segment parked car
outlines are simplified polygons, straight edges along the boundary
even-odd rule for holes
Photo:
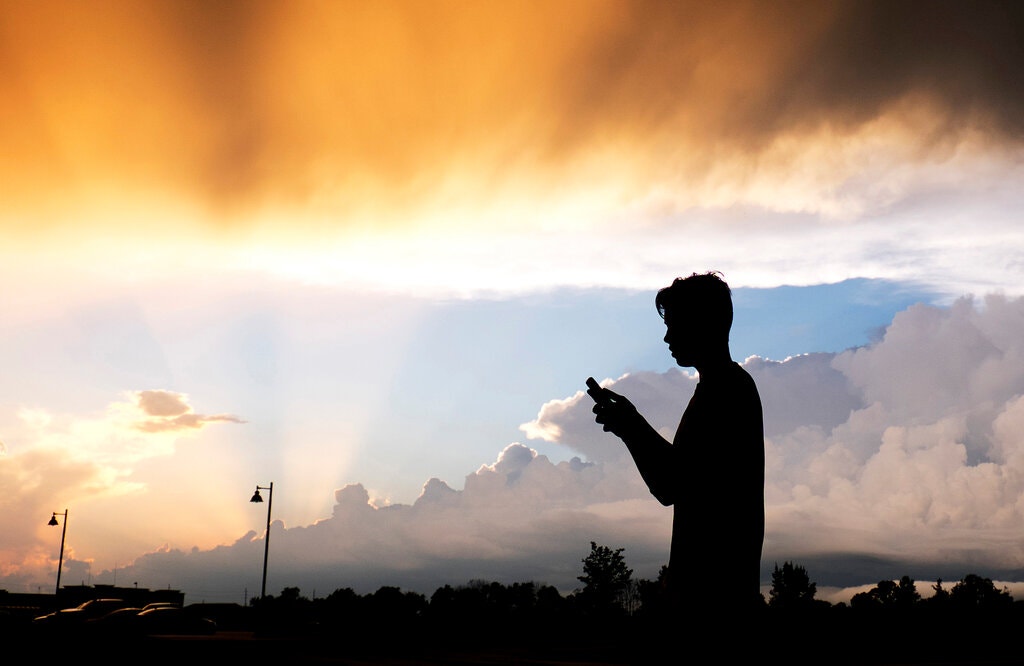
[[[134,619],[138,632],[148,635],[171,634],[207,635],[215,633],[217,629],[216,622],[176,606],[145,609],[138,613]]]
[[[112,634],[125,635],[137,633],[138,622],[136,617],[143,609],[138,607],[123,607],[111,611],[105,615],[87,620],[84,626],[87,630],[93,633],[103,632]]]
[[[181,608],[180,604],[173,602],[153,602],[145,605],[141,610],[149,610],[155,608]]]
[[[111,598],[92,599],[72,608],[61,609],[45,615],[39,616],[33,619],[33,625],[38,627],[61,626],[81,626],[89,620],[103,616],[112,611],[129,606],[125,600]]]

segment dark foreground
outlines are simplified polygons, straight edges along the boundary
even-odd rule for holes
[[[311,633],[233,630],[201,635],[104,636],[54,633],[43,637],[29,632],[5,636],[6,655],[32,654],[46,658],[38,663],[162,664],[248,664],[381,666],[450,665],[599,666],[668,664],[780,664],[838,666],[1024,666],[1024,651],[1017,641],[1018,627],[980,621],[943,625],[921,626],[885,622],[864,626],[824,626],[807,618],[792,618],[784,623],[766,623],[748,635],[710,634],[683,639],[685,628],[623,622],[591,626],[527,626],[419,627],[379,625]]]
[[[951,653],[945,656],[934,654],[917,659],[907,656],[890,660],[881,655],[858,658],[844,651],[844,645],[789,660],[777,651],[788,652],[784,646],[765,645],[756,650],[738,650],[735,644],[721,644],[721,651],[675,656],[661,649],[626,650],[617,645],[513,646],[496,647],[424,645],[394,637],[391,644],[372,649],[365,646],[354,649],[320,639],[300,638],[263,638],[244,632],[220,632],[211,636],[165,636],[127,643],[98,645],[89,643],[42,647],[49,660],[42,663],[70,663],[74,660],[98,659],[101,664],[248,664],[270,660],[286,665],[334,664],[352,666],[474,665],[575,666],[608,666],[664,664],[750,664],[759,663],[885,666],[1024,666],[1024,658],[1006,654],[974,655]]]

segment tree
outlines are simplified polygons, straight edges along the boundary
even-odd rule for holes
[[[374,592],[363,597],[362,608],[367,617],[380,621],[385,619],[389,622],[408,621],[414,620],[423,614],[429,605],[427,598],[421,594],[413,592],[404,592],[397,586],[382,586]]]
[[[942,587],[942,579],[938,578],[932,587],[934,594],[924,601],[928,606],[940,609],[944,609],[948,606],[950,599],[950,592]]]
[[[814,597],[816,593],[816,584],[810,581],[806,568],[786,561],[781,568],[776,563],[772,575],[772,584],[769,594],[769,607],[788,610],[809,609],[814,605]]]
[[[957,609],[978,609],[982,610],[1005,609],[1012,605],[1013,600],[1007,589],[999,590],[990,579],[974,574],[968,574],[950,590],[949,595],[950,600]]]
[[[330,623],[345,624],[353,622],[363,616],[363,607],[362,597],[355,592],[351,587],[336,589],[324,598],[315,601],[323,618]]]
[[[917,604],[921,599],[921,595],[917,590],[915,581],[905,574],[900,580],[896,593],[895,603],[901,607],[909,607]]]
[[[670,611],[670,603],[667,586],[668,572],[668,565],[662,565],[657,580],[640,579],[637,583],[637,590],[639,598],[639,607],[638,612],[648,616],[664,616]]]
[[[548,585],[542,585],[537,591],[536,597],[537,609],[537,613],[549,616],[562,612],[566,604],[565,600],[554,586]]]
[[[585,585],[580,594],[580,598],[587,609],[602,612],[623,609],[623,596],[630,583],[633,572],[626,564],[622,554],[623,548],[613,550],[605,546],[599,546],[592,540],[590,553],[583,560],[583,575],[577,577]]]
[[[898,583],[890,580],[879,581],[877,585],[869,591],[856,594],[851,599],[850,606],[856,608],[894,608],[905,609],[913,607],[921,598],[916,588],[915,582],[908,576],[903,576]]]
[[[630,578],[620,596],[621,605],[628,615],[635,615],[641,607],[642,603],[642,587],[640,587],[648,581],[638,581]]]

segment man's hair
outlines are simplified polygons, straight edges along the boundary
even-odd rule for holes
[[[691,312],[702,319],[716,331],[727,335],[731,327],[733,316],[733,311],[730,288],[717,270],[701,274],[695,273],[685,278],[676,278],[671,285],[660,290],[656,293],[655,304],[660,316],[664,319],[667,311],[681,308]]]

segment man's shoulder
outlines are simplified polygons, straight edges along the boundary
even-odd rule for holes
[[[753,387],[756,385],[753,378],[750,374],[743,366],[736,362],[731,362],[726,372],[722,373],[721,377],[722,383],[735,384],[744,384]]]
[[[759,393],[754,379],[747,370],[737,363],[733,362],[729,367],[727,371],[722,373],[717,377],[712,390],[716,393],[732,396],[728,399],[735,400],[743,396],[749,396],[750,400],[760,401]]]
[[[743,366],[736,362],[732,362],[732,372],[742,380],[752,385],[756,384],[755,383],[753,378],[750,374]]]
[[[728,367],[706,377],[702,377],[699,386],[706,397],[713,400],[727,400],[734,401],[741,396],[759,397],[757,388],[754,379],[743,367],[736,363],[731,363]]]

